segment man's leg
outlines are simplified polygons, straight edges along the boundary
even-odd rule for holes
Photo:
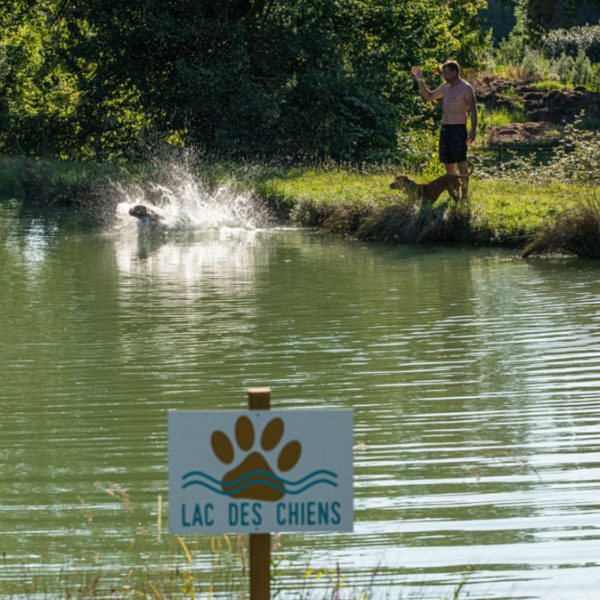
[[[457,164],[460,175],[461,187],[461,200],[468,201],[469,172],[467,161],[462,161]]]
[[[446,169],[446,173],[452,175],[458,175],[457,167],[456,163],[444,163],[444,165]]]

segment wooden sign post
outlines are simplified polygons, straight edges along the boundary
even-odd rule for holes
[[[258,534],[250,534],[250,596],[251,600],[270,600],[270,565],[271,537],[269,533],[260,533]],[[248,396],[248,406],[249,410],[270,410],[270,399],[271,389],[266,388],[250,388],[247,390]]]
[[[169,412],[169,531],[177,535],[208,534],[236,532],[249,534],[250,600],[270,600],[271,532],[353,531],[352,411],[343,409],[323,410],[270,410],[270,388],[248,388],[248,411],[194,411],[178,410]]]

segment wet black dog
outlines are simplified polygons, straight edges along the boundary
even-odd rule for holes
[[[139,219],[139,224],[141,228],[153,231],[163,231],[167,228],[163,218],[156,212],[143,205],[139,204],[134,206],[129,210],[129,214]]]

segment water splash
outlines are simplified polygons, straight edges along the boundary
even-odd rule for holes
[[[248,229],[264,228],[268,221],[267,212],[261,203],[251,191],[239,191],[230,182],[213,189],[192,171],[186,164],[164,165],[162,171],[169,174],[156,181],[147,181],[141,184],[130,184],[114,183],[119,200],[116,209],[116,230],[137,229],[138,223],[137,219],[129,215],[129,209],[138,204],[142,204],[158,214],[164,221],[166,229],[175,230],[237,228]]]

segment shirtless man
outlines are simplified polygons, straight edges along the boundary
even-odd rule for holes
[[[439,159],[445,165],[447,174],[460,175],[461,181],[461,198],[466,201],[468,197],[468,183],[469,175],[467,163],[467,145],[475,140],[477,121],[477,111],[475,95],[472,86],[460,77],[460,68],[457,62],[450,60],[441,66],[444,83],[432,92],[426,85],[421,67],[416,66],[411,69],[418,83],[420,91],[425,100],[434,101],[442,99],[443,113],[439,147]],[[470,118],[470,129],[467,133],[467,118],[468,114]]]

